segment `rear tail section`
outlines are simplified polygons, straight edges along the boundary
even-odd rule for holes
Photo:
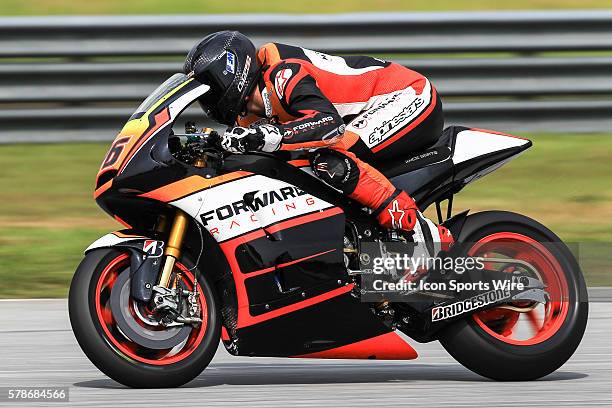
[[[532,145],[530,140],[511,135],[493,131],[474,128],[470,129],[464,128],[457,132],[454,138],[454,144],[452,152],[452,159],[455,169],[454,181],[466,184],[479,178],[497,169],[510,160],[516,157]]]
[[[382,171],[392,182],[396,187],[408,192],[415,200],[422,210],[434,202],[441,201],[451,196],[459,191],[466,185],[497,169],[510,160],[516,157],[532,145],[530,140],[494,131],[460,126],[452,126],[445,129],[438,142],[430,148],[401,160],[382,167]]]

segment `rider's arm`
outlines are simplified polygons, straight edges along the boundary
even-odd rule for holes
[[[273,81],[276,93],[284,110],[291,116],[297,119],[281,123],[254,124],[244,118],[238,122],[239,126],[228,130],[222,137],[222,145],[225,150],[236,153],[260,150],[266,152],[272,152],[279,149],[288,150],[293,150],[322,147],[336,143],[344,133],[345,126],[343,120],[331,102],[326,98],[318,87],[315,80],[299,64],[291,63],[282,63],[273,69],[270,77]],[[249,122],[249,127],[243,127]]]
[[[291,63],[292,64],[281,64],[271,72],[271,77],[282,106],[288,113],[297,118],[291,121],[276,124],[283,136],[281,148],[285,150],[320,147],[335,143],[344,132],[344,122],[334,106],[322,93],[313,77],[306,72],[300,65]],[[277,80],[278,76],[282,76],[285,80]]]

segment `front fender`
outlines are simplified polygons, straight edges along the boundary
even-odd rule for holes
[[[164,242],[139,234],[132,230],[120,230],[105,235],[93,242],[85,251],[85,253],[98,249],[105,248],[116,248],[130,252],[130,258],[131,296],[135,299],[144,302],[148,302],[152,296],[152,289],[156,284],[162,264]]]
[[[144,239],[151,239],[143,235],[136,234],[131,230],[127,230],[123,229],[125,230],[120,230],[109,233],[99,238],[87,247],[84,252],[85,254],[93,250],[101,248],[109,248],[117,246],[121,246],[126,243]]]

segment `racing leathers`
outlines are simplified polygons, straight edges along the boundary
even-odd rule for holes
[[[383,227],[413,231],[415,241],[433,241],[434,248],[432,256],[441,249],[447,249],[452,242],[451,233],[424,217],[408,194],[395,188],[387,178],[372,166],[430,146],[441,135],[443,124],[441,102],[434,87],[424,76],[398,64],[367,56],[334,56],[294,46],[272,43],[264,46],[258,50],[258,62],[263,68],[259,89],[262,95],[265,117],[249,114],[238,119],[237,127],[229,130],[223,138],[224,147],[231,151],[264,150],[311,150],[308,163],[314,174],[328,184],[370,209]]]

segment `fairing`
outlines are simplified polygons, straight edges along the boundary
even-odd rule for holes
[[[182,74],[176,74],[156,90],[137,110],[116,137],[98,172],[94,197],[102,208],[114,216],[118,216],[122,219],[133,218],[132,211],[123,211],[122,205],[116,203],[117,198],[121,201],[131,193],[137,193],[155,188],[186,177],[195,171],[193,169],[181,164],[174,159],[168,148],[168,139],[172,132],[172,125],[181,112],[210,88]]]

